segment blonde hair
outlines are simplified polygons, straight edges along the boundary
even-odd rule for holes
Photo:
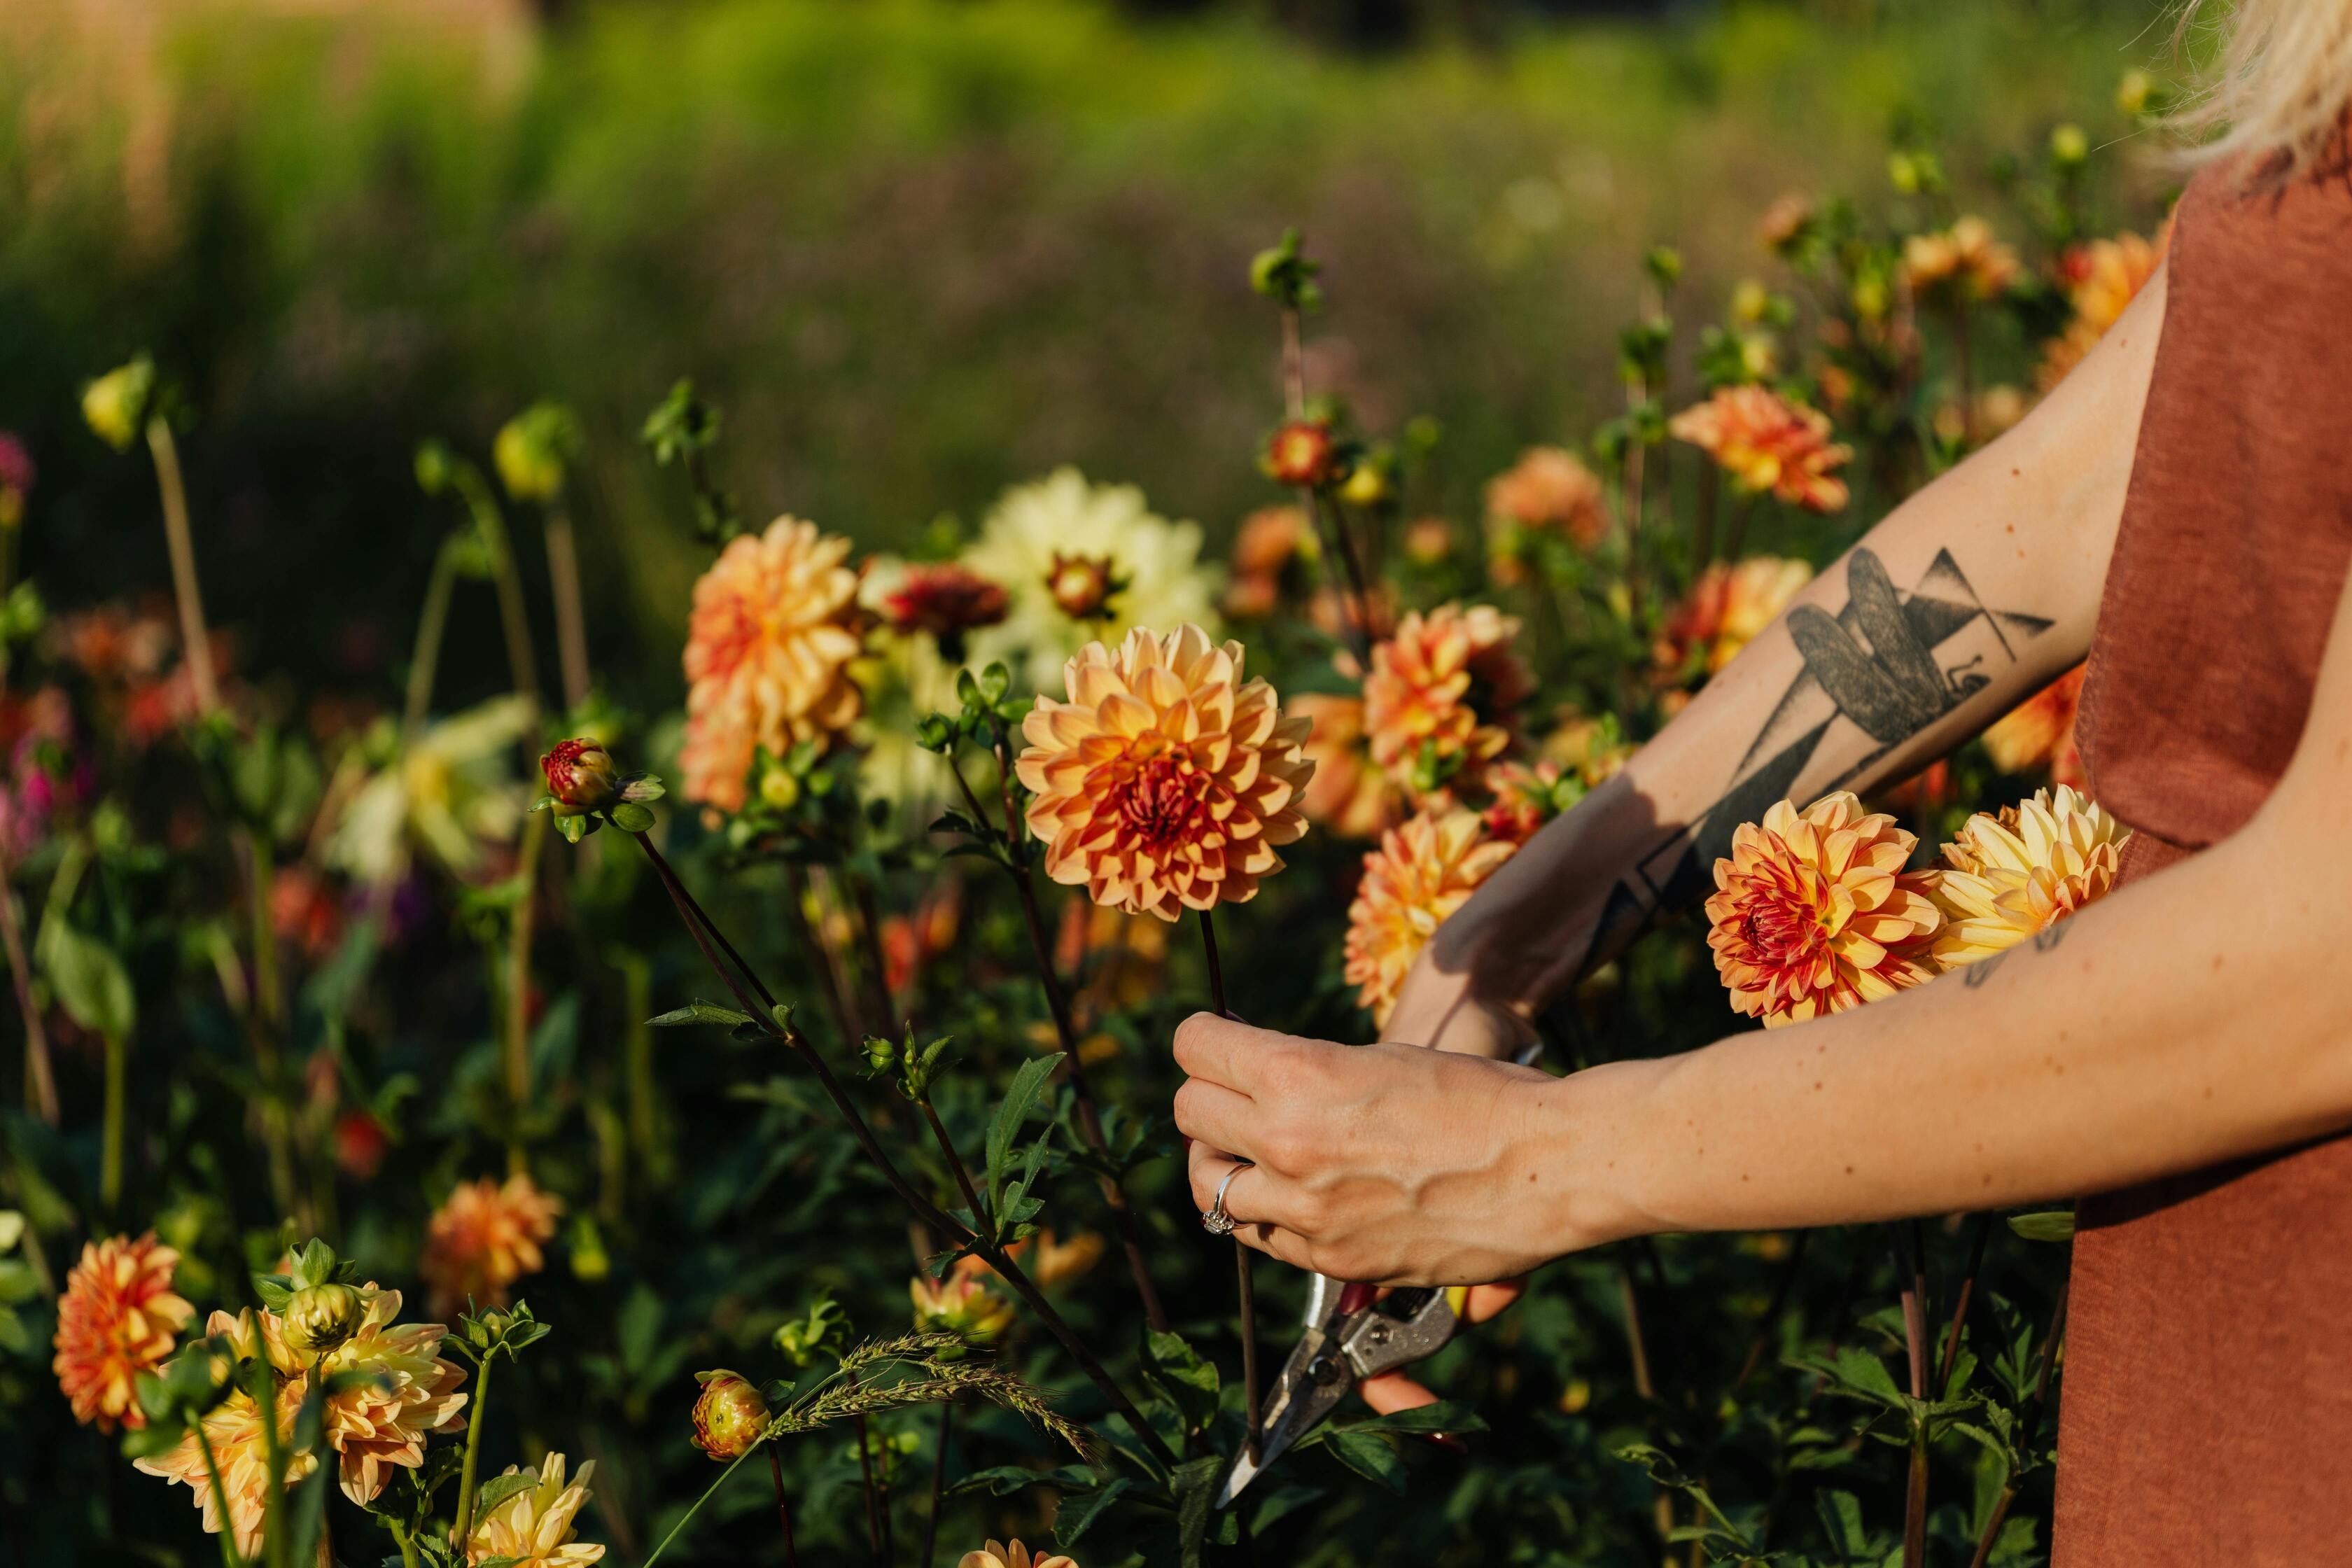
[[[2186,0],[2176,41],[2186,44],[2200,25],[2227,29],[2228,35],[2203,88],[2170,117],[2171,125],[2196,142],[2198,162],[2238,161],[2252,184],[2281,185],[2325,163],[2338,167],[2344,163],[2344,115],[2352,99],[2352,0],[2235,0],[2225,21],[2213,0]]]

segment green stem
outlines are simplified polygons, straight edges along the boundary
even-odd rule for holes
[[[118,1215],[123,1178],[127,1079],[128,1039],[119,1033],[110,1033],[105,1039],[104,1105],[101,1151],[100,1205],[110,1215]]]
[[[523,891],[513,911],[508,956],[505,1074],[509,1111],[509,1149],[510,1167],[520,1172],[523,1163],[521,1125],[530,1096],[529,1066],[530,1032],[529,1005],[531,951],[535,927],[534,910],[540,861],[551,817],[550,813],[533,812],[524,830],[519,871]]]
[[[176,445],[165,419],[151,416],[145,431],[157,475],[184,644],[184,657],[188,665],[200,712],[209,715],[220,706],[193,548],[189,514]]]
[[[887,1568],[889,1554],[884,1541],[884,1520],[887,1515],[887,1503],[877,1490],[867,1421],[864,1412],[854,1415],[855,1437],[858,1447],[869,1541],[877,1568]],[[852,1373],[848,1384],[853,1390],[857,1386],[857,1378]]]
[[[543,708],[526,605],[514,553],[502,514],[478,471],[468,462],[458,462],[453,467],[453,478],[488,543],[513,689],[530,703],[535,716]]]
[[[757,1445],[730,1464],[720,1474],[689,1507],[646,1560],[643,1568],[652,1568],[700,1510],[757,1448]]]
[[[651,1016],[650,966],[642,955],[632,951],[618,955],[616,962],[622,973],[627,1009],[624,1040],[628,1102],[628,1132],[637,1174],[649,1182],[656,1173],[657,1152],[657,1089],[654,1063],[652,1030],[644,1021]]]
[[[404,1568],[421,1568],[421,1561],[414,1536],[409,1531],[395,1521],[393,1525],[393,1530]]]
[[[0,944],[5,944],[15,994],[26,1041],[26,1104],[52,1129],[59,1123],[60,1110],[53,1066],[42,1016],[30,989],[31,973],[21,919],[5,858],[0,858]]]
[[[489,1374],[495,1353],[485,1353],[479,1366],[467,1432],[453,1542],[463,1552],[473,1526],[472,1513],[478,1467],[480,1441]]]
[[[549,507],[545,516],[545,542],[554,597],[560,664],[567,706],[576,709],[585,701],[592,685],[585,629],[583,605],[573,527],[560,500]]]
[[[940,1401],[940,1412],[923,1548],[918,1568],[930,1568],[934,1562],[943,1501],[944,1480],[954,1412],[954,1400],[948,1399]]]
[[[1237,1234],[1233,1238],[1237,1289],[1246,1427],[1245,1452],[1253,1467],[1259,1462],[1263,1426],[1252,1252]],[[1227,1005],[1222,969],[1211,910],[1202,909],[1198,921],[1202,940],[1213,1011],[1221,1017],[1234,1017]]]
[[[238,835],[248,858],[248,899],[255,984],[247,1007],[249,1034],[262,1088],[258,1105],[273,1194],[280,1214],[296,1217],[302,1229],[311,1229],[310,1216],[296,1213],[299,1201],[294,1165],[287,1090],[278,1043],[284,1012],[271,907],[275,857],[266,829],[247,828]]]
[[[203,1419],[201,1415],[192,1425],[204,1459],[215,1508],[224,1526],[217,1539],[225,1568],[241,1568],[243,1558],[234,1546],[235,1531],[228,1524],[233,1516],[215,1451],[204,1428]]]
[[[975,1232],[952,1218],[914,1187],[898,1169],[824,1059],[798,1031],[779,1018],[773,995],[708,917],[646,833],[632,834],[654,867],[700,952],[746,1012],[809,1066],[876,1171],[922,1223],[955,1246],[977,1239]],[[1039,1289],[1007,1255],[983,1252],[985,1258],[1045,1326],[1110,1405],[1129,1424],[1153,1459],[1167,1469],[1175,1468],[1175,1455]],[[714,941],[735,966],[731,970],[712,949]],[[752,1003],[751,991],[757,991],[762,1005]]]
[[[429,714],[443,639],[449,615],[457,574],[454,542],[446,542],[436,553],[419,622],[406,688],[402,730],[404,748],[420,733]]]

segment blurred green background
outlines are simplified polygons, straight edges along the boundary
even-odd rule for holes
[[[1781,190],[1884,192],[1889,135],[1931,138],[1967,196],[2064,120],[2082,123],[2105,159],[2129,155],[2115,82],[2160,54],[2166,33],[2154,0],[1848,0],[1617,8],[1318,3],[1118,6],[1072,0],[725,0],[558,5],[11,0],[0,15],[0,422],[25,436],[40,465],[26,562],[58,604],[166,582],[145,465],[114,461],[78,423],[79,382],[147,348],[187,394],[190,477],[212,616],[239,633],[242,665],[289,683],[391,693],[445,517],[412,480],[415,442],[438,434],[481,457],[500,421],[540,395],[573,403],[590,430],[584,562],[598,666],[628,702],[671,704],[688,586],[700,561],[676,474],[655,471],[635,437],[645,411],[684,373],[727,408],[726,478],[753,517],[789,509],[877,547],[908,542],[942,511],[974,520],[1003,485],[1062,462],[1143,485],[1163,512],[1203,521],[1214,544],[1270,493],[1251,456],[1276,410],[1274,324],[1244,276],[1249,253],[1294,222],[1328,267],[1312,370],[1376,431],[1426,412],[1444,428],[1440,481],[1458,514],[1525,443],[1570,437],[1615,404],[1614,331],[1633,310],[1639,256],[1661,239],[1685,248],[1695,303],[1765,268],[1753,220]],[[460,616],[446,702],[501,686],[488,603]]]

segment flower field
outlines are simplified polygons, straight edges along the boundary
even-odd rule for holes
[[[900,429],[838,424],[824,391],[896,343],[871,318],[804,330],[798,360],[765,382],[699,317],[656,376],[548,353],[529,393],[463,383],[416,437],[337,378],[374,354],[404,387],[436,354],[378,321],[289,317],[345,358],[284,446],[292,470],[322,476],[293,546],[254,409],[306,385],[297,335],[240,358],[184,331],[117,343],[21,237],[0,300],[54,394],[7,393],[0,444],[0,934],[13,984],[0,1029],[0,1521],[20,1561],[576,1568],[659,1562],[1075,1567],[1133,1563],[2032,1563],[2046,1559],[2071,1215],[1978,1215],[1808,1234],[1664,1236],[1562,1259],[1417,1371],[1442,1403],[1381,1415],[1345,1404],[1227,1509],[1215,1497],[1296,1331],[1305,1278],[1203,1235],[1170,1119],[1174,1026],[1204,1007],[1319,1038],[1375,1039],[1433,931],[1535,836],[1613,775],[1879,516],[2019,421],[2119,316],[2163,254],[2166,192],[2125,153],[2165,95],[2108,51],[2101,86],[2061,111],[1944,133],[1903,112],[1814,176],[1716,197],[1692,246],[1582,234],[1578,265],[1610,271],[1570,395],[1514,382],[1494,412],[1375,355],[1414,343],[1412,242],[1387,282],[1361,244],[1334,264],[1311,223],[1189,256],[1216,317],[1150,396],[1026,362],[970,409],[922,378]],[[1785,801],[1738,830],[1705,900],[1584,975],[1542,1020],[1547,1071],[1668,1052],[1859,1005],[2033,941],[2112,885],[2124,830],[2079,789],[2072,674],[1929,772],[1876,797]],[[960,443],[1054,385],[1069,418],[975,461]],[[639,345],[688,321],[691,279],[650,265]],[[543,69],[625,77],[626,14]],[[1716,35],[1718,47],[1788,47],[1790,16],[1763,6]],[[1059,237],[1125,267],[1117,223]],[[184,232],[152,254],[235,271]],[[1559,215],[1479,245],[1547,245]],[[873,463],[861,490],[826,437]]]

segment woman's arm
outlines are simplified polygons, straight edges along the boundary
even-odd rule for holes
[[[1901,506],[1811,586],[1615,777],[1537,836],[1439,931],[1410,977],[1385,1033],[1390,1039],[1502,1057],[1526,1038],[1533,1013],[1643,928],[1656,912],[1698,896],[1734,828],[1785,796],[1800,802],[1906,775],[1966,740],[2084,655],[2124,501],[2164,308],[2167,275],[2163,268],[2084,363],[2019,426]]]
[[[2101,1190],[2272,1150],[2352,1127],[2352,966],[2344,962],[2341,905],[2352,865],[2352,592],[2340,605],[2305,737],[2284,780],[2254,821],[2227,841],[2051,929],[2037,941],[1916,990],[1817,1022],[1739,1036],[1680,1058],[1607,1065],[1557,1080],[1526,1069],[1394,1045],[1354,1050],[1269,1036],[1202,1016],[1185,1024],[1178,1058],[1193,1076],[1177,1102],[1202,1202],[1229,1164],[1220,1149],[1259,1159],[1227,1198],[1256,1246],[1324,1273],[1404,1284],[1489,1279],[1599,1242],[1651,1231],[1806,1226],[1988,1207]]]

